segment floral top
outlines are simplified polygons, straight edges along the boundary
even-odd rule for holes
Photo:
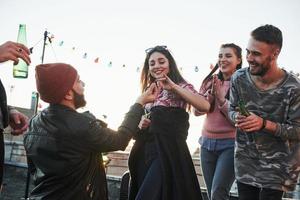
[[[145,108],[148,113],[152,107],[158,106],[173,107],[177,107],[181,108],[186,109],[187,103],[186,101],[177,94],[171,91],[166,90],[162,89],[156,100],[152,103],[150,103],[146,104]],[[185,88],[192,92],[193,93],[201,95],[195,90],[193,85],[185,82],[177,84],[181,87],[184,88]]]

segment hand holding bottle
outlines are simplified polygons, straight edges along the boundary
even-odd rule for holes
[[[25,61],[28,65],[31,63],[31,60],[29,56],[30,52],[28,48],[24,45],[19,43],[9,41],[1,45],[0,46],[0,62],[4,62],[9,60],[14,61],[14,65],[19,63],[19,58],[20,58]]]
[[[263,118],[262,118],[258,116],[253,113],[250,113],[250,115],[246,117],[246,116],[239,114],[238,113],[235,119],[235,125],[236,127],[241,129],[244,131],[249,133],[261,130],[265,126]]]
[[[262,118],[258,116],[253,113],[250,113],[246,107],[244,102],[241,100],[239,100],[238,104],[239,108],[239,112],[236,117],[235,119],[236,123],[236,127],[240,128],[241,129],[246,132],[252,132],[261,130],[265,126],[263,118]]]

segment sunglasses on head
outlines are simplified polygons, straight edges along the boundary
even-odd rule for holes
[[[158,46],[152,47],[145,50],[146,53],[148,53],[152,52],[156,50],[169,50],[166,48],[168,47],[164,45],[160,45]]]

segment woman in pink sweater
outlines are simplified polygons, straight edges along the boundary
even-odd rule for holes
[[[229,93],[230,81],[231,76],[236,70],[241,68],[242,62],[241,48],[233,43],[221,45],[217,64],[203,81],[199,92],[204,95],[210,103],[210,112],[205,113],[195,110],[195,116],[206,114],[206,118],[203,125],[202,136],[199,140],[201,147],[201,165],[208,193],[208,198],[212,200],[229,199],[229,192],[235,178],[234,173],[234,145],[236,129],[229,119],[228,114]],[[219,70],[218,74],[213,74],[218,68]]]

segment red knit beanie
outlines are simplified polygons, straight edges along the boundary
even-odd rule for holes
[[[63,99],[67,92],[72,89],[77,77],[77,72],[75,68],[74,68],[70,65],[62,63],[52,63],[48,64],[43,64],[36,66],[36,86],[42,100],[49,103],[60,103]]]

